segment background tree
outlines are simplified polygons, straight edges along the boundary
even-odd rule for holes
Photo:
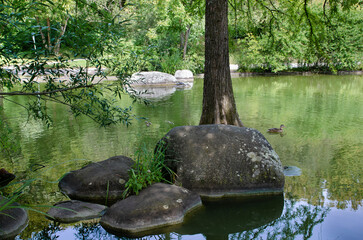
[[[13,102],[25,108],[31,117],[44,120],[47,124],[51,124],[51,117],[48,111],[47,102],[51,101],[69,106],[75,116],[86,115],[103,126],[118,123],[130,124],[131,114],[129,107],[120,107],[118,101],[124,92],[137,101],[137,96],[128,91],[126,78],[135,70],[132,66],[118,71],[118,81],[114,81],[106,85],[101,83],[105,78],[104,66],[111,68],[114,63],[108,55],[113,51],[118,38],[123,34],[121,21],[115,21],[114,16],[104,13],[108,11],[98,9],[95,4],[85,4],[81,7],[87,8],[87,12],[97,12],[101,15],[94,14],[92,19],[87,19],[82,15],[78,22],[90,32],[82,36],[83,48],[78,48],[73,45],[74,55],[88,53],[84,56],[88,63],[94,67],[94,73],[90,73],[87,68],[77,66],[73,67],[67,56],[50,57],[42,48],[33,47],[30,58],[19,49],[14,40],[21,32],[22,28],[29,29],[38,29],[34,22],[28,20],[33,8],[52,8],[53,4],[47,5],[29,1],[15,1],[3,6],[7,9],[7,15],[3,14],[0,23],[6,27],[0,28],[0,43],[0,82],[4,89],[0,94],[3,100]],[[15,96],[27,96],[28,100],[25,105],[13,98]],[[73,16],[71,23],[73,30],[77,22]],[[13,27],[9,28],[7,23],[11,23]],[[40,81],[45,83],[40,85]]]
[[[228,65],[228,50],[231,46],[233,63],[238,63],[243,71],[255,70],[276,72],[289,70],[291,62],[307,69],[316,68],[332,71],[358,69],[363,66],[358,64],[362,57],[363,21],[361,17],[361,1],[355,0],[298,1],[280,0],[276,1],[264,0],[228,0],[226,6],[214,8],[206,13],[208,30],[204,42],[203,33],[204,0],[180,0],[174,1],[144,0],[139,1],[75,0],[38,1],[34,0],[21,1],[17,0],[7,0],[0,3],[0,77],[5,93],[0,93],[8,101],[14,101],[11,96],[18,95],[31,96],[32,101],[24,107],[35,117],[50,121],[48,117],[46,101],[55,101],[68,105],[76,115],[86,114],[105,125],[131,118],[130,111],[116,107],[119,96],[127,91],[125,77],[138,70],[157,70],[174,74],[175,70],[183,68],[191,69],[195,73],[203,72],[204,58],[208,61],[205,65],[205,77],[203,111],[200,124],[218,123],[242,125],[237,115]],[[107,74],[117,75],[121,80],[105,87],[99,84]],[[73,68],[71,58],[81,58],[87,63]],[[233,27],[228,28],[226,14],[234,18]],[[89,74],[88,65],[96,69],[95,74]],[[46,83],[39,88],[39,75]],[[223,21],[213,19],[213,15],[219,15]],[[217,3],[208,1],[207,9]],[[232,11],[228,13],[228,2],[232,7]],[[114,107],[115,115],[108,111]],[[21,86],[21,78],[27,81]],[[232,37],[228,39],[228,29]],[[203,57],[205,45],[207,48]],[[219,29],[224,31],[213,31]]]
[[[239,64],[241,71],[253,71],[276,72],[296,70],[290,66],[299,66],[298,70],[310,70],[334,72],[341,70],[355,70],[363,67],[359,64],[362,54],[362,48],[359,42],[363,41],[362,31],[363,25],[362,18],[358,17],[362,15],[361,1],[307,1],[303,0],[295,1],[288,1],[284,0],[274,1],[262,0],[250,1],[230,0],[233,11],[229,15],[234,21],[230,31],[233,41],[231,41],[231,54],[235,62]]]
[[[52,1],[44,0],[39,2],[33,10],[34,17],[38,25],[38,32],[42,40],[43,46],[48,52],[52,54],[59,55],[61,43],[63,37],[66,31],[69,19],[70,19],[70,11],[75,8],[75,2],[71,0],[54,0]]]
[[[127,28],[129,38],[126,39],[134,50],[145,56],[149,59],[143,70],[148,71],[160,71],[174,74],[177,69],[189,69],[195,73],[199,73],[203,71],[204,65],[204,27],[203,20],[204,14],[199,12],[199,5],[200,1],[188,1],[180,0],[170,1],[152,0],[150,1],[130,1],[129,11],[133,12],[130,23]]]

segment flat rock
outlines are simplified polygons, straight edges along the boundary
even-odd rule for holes
[[[132,74],[131,79],[131,84],[136,85],[161,85],[176,84],[177,82],[176,78],[173,75],[161,72],[153,71],[149,72],[140,72]]]
[[[59,187],[63,193],[67,195],[70,199],[101,204],[108,205],[115,203],[117,200],[122,198],[123,191],[125,190],[125,184],[129,178],[128,172],[135,162],[130,158],[123,156],[115,156],[103,161],[92,163],[81,169],[72,171],[64,176],[59,183]]]
[[[130,196],[124,200],[118,202],[109,208],[101,219],[100,223],[106,230],[115,233],[122,233],[128,236],[143,236],[143,233],[156,229],[184,222],[183,221],[186,213],[202,204],[199,195],[184,188],[173,185],[157,183],[141,191],[139,195]]]
[[[20,233],[25,229],[28,223],[28,215],[26,211],[17,203],[13,202],[15,203],[11,203],[8,207],[13,207],[0,211],[0,239],[11,239],[13,238]],[[2,196],[0,196],[0,208],[4,205],[10,200]]]
[[[55,204],[47,213],[49,215],[57,222],[66,223],[71,223],[79,221],[84,220],[99,218],[103,215],[104,211],[107,207],[103,205],[84,202],[76,200],[70,200],[68,201],[63,201]]]
[[[262,134],[255,129],[225,125],[202,125],[198,126],[182,126],[174,128],[167,133],[158,144],[163,144],[162,148],[166,148],[165,159],[167,166],[176,173],[176,184],[196,192],[200,194],[203,200],[226,197],[250,195],[264,195],[282,193],[284,184],[284,175],[282,166],[279,157]]]

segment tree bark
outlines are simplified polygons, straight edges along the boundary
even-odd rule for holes
[[[4,97],[0,96],[0,111],[3,105],[3,98]],[[3,86],[0,82],[0,93],[3,92]]]
[[[60,34],[57,40],[55,45],[54,50],[55,55],[59,56],[61,41],[65,33],[67,27],[68,21],[70,17],[68,16],[65,21],[64,26],[61,26],[61,29]]]
[[[239,118],[236,108],[230,72],[229,59],[228,32],[228,0],[206,0],[205,38],[205,70],[203,96],[203,106],[200,124],[221,124],[241,126],[242,128],[243,125]]]
[[[181,47],[183,50],[183,60],[185,60],[187,51],[188,40],[189,38],[191,27],[191,25],[189,25],[185,33],[183,31],[181,34]]]
[[[48,30],[47,34],[48,40],[48,51],[51,52],[52,45],[51,44],[51,39],[50,34],[51,36],[51,31],[50,20],[48,16],[47,19],[47,24]]]
[[[39,32],[41,36],[43,44],[45,48],[49,48],[47,46],[46,39],[43,33],[41,24],[39,20],[39,17],[36,17],[36,21],[37,21],[39,27],[37,28],[39,28]]]

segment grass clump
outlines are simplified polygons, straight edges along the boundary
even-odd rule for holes
[[[138,195],[141,190],[155,183],[164,182],[171,183],[163,177],[166,170],[170,173],[172,172],[165,164],[165,148],[159,147],[153,152],[147,149],[145,145],[144,145],[138,149],[135,154],[135,163],[133,167],[129,171],[129,179],[125,185],[126,188],[123,195],[124,198],[128,196],[133,194]]]

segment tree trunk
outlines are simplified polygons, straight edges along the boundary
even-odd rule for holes
[[[205,70],[203,96],[203,106],[200,124],[221,124],[243,126],[238,115],[234,98],[229,63],[228,30],[228,0],[206,0],[205,38]]]
[[[0,111],[3,105],[3,98],[4,97],[0,96]],[[3,86],[1,82],[0,85],[0,93],[3,92]]]
[[[49,17],[47,17],[47,22],[48,30],[47,34],[48,40],[48,50],[50,53],[52,48],[51,41],[51,36],[50,38],[51,34],[51,30],[50,21]]]
[[[181,45],[180,45],[183,50],[183,60],[185,60],[187,51],[188,40],[189,38],[191,27],[191,25],[189,25],[185,33],[182,32],[181,35]]]
[[[54,51],[55,55],[59,56],[61,41],[65,33],[67,27],[68,21],[70,17],[68,16],[65,21],[64,26],[61,26],[61,29],[59,37],[56,42],[55,46],[54,47]]]
[[[41,36],[43,44],[45,48],[49,48],[47,46],[46,39],[43,33],[41,24],[39,20],[39,17],[36,17],[37,22],[39,27],[39,32]]]

